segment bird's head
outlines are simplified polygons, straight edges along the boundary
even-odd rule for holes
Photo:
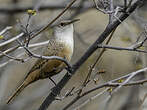
[[[54,27],[54,31],[55,35],[57,33],[65,33],[72,32],[72,34],[74,29],[73,28],[73,23],[79,21],[79,19],[75,19],[73,20],[66,20],[62,21],[56,25]]]

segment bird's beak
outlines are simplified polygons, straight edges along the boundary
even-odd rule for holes
[[[81,19],[76,19],[72,20],[66,23],[67,25],[70,24],[71,24],[80,20]]]

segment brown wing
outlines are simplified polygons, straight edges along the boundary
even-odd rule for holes
[[[57,56],[64,57],[64,55],[61,55],[61,54],[63,50],[63,45],[58,43],[53,40],[50,40],[47,47],[45,49],[43,55],[46,56]],[[55,60],[57,61],[53,60],[39,59],[35,62],[35,64],[31,69],[28,74],[36,70],[37,69],[42,69],[43,71],[43,68],[50,66],[50,68],[54,68],[52,66],[56,67],[60,65],[61,63],[62,62]],[[47,72],[52,72],[52,70],[50,69],[46,69],[49,71]]]
[[[43,65],[48,61],[44,59],[38,59],[35,63],[34,65],[29,72],[30,73],[37,69],[40,69],[42,66]]]

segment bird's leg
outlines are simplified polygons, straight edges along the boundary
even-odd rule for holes
[[[66,67],[65,68],[67,71],[66,75],[67,73],[70,77],[72,74],[71,75],[72,68]]]
[[[64,69],[63,67],[59,67],[57,68],[53,68],[53,72],[55,72],[60,71]],[[55,81],[49,76],[49,78],[53,83],[55,86],[57,85]]]
[[[50,77],[49,78],[54,85],[56,86],[57,85],[55,81]]]
[[[67,73],[70,77],[72,75],[71,72],[72,72],[72,68],[71,67],[67,67],[67,65],[65,68],[67,71],[66,75]],[[67,59],[64,55],[64,59],[66,59],[67,61]]]

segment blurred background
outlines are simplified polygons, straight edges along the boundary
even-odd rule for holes
[[[6,101],[8,98],[16,89],[21,83],[27,73],[31,68],[36,60],[35,58],[30,58],[27,62],[23,63],[17,61],[13,61],[4,56],[0,58],[0,110],[34,110],[38,109],[41,104],[50,92],[54,84],[48,79],[38,81],[26,88],[24,90],[10,105],[6,105]],[[1,43],[14,37],[23,31],[21,25],[26,25],[28,18],[27,9],[37,9],[36,15],[32,16],[29,23],[29,30],[36,30],[40,28],[45,25],[57,16],[71,0],[0,0],[0,30],[2,30],[8,26],[12,26],[12,28],[3,35],[5,39],[1,39],[0,42]],[[81,20],[74,24],[75,30],[74,34],[75,44],[74,54],[72,59],[71,64],[74,64],[84,53],[88,48],[98,37],[102,33],[106,27],[109,21],[109,16],[106,14],[104,14],[96,9],[93,0],[78,0],[73,6],[73,7],[66,12],[58,21],[66,19],[71,19],[78,18]],[[109,100],[110,92],[105,90],[107,88],[100,89],[82,98],[70,107],[69,110],[75,109],[76,110],[141,110],[146,110],[147,106],[146,105],[147,101],[142,102],[146,95],[146,84],[135,86],[123,87],[111,97],[111,100]],[[116,78],[147,66],[147,55],[142,53],[114,50],[107,50],[103,55],[98,63],[94,69],[90,78],[91,80],[97,79],[97,84],[92,81],[87,86],[84,90],[85,91],[97,86],[97,85]],[[138,37],[144,30],[145,26],[147,22],[147,12],[146,14],[147,6],[147,0],[142,7],[137,10],[118,27],[115,32],[110,43],[110,45],[122,47],[126,47],[130,46],[135,43]],[[99,50],[97,50],[80,68],[68,83],[63,89],[59,97],[64,96],[66,92],[70,90],[74,87],[79,88],[83,82],[88,72],[90,67],[95,61],[99,54]],[[58,110],[64,108],[77,94],[66,98],[61,101],[58,100],[53,102],[53,103],[48,109],[54,110]],[[49,38],[44,31],[30,42],[35,43],[45,41]],[[27,56],[24,49],[18,49],[8,54],[13,56],[17,56],[21,54],[20,58],[24,58]],[[18,43],[15,41],[7,45],[0,47],[0,51],[4,51],[14,46]],[[63,77],[66,72],[65,71],[53,77],[54,81],[57,82]],[[123,1],[121,0],[114,0],[114,6],[123,6]],[[38,48],[33,51],[38,54],[42,54],[42,48]],[[100,75],[95,73],[100,70],[105,70],[105,73]],[[147,77],[143,74],[137,78]],[[102,93],[101,96],[97,94]],[[21,20],[21,23],[17,22]]]

